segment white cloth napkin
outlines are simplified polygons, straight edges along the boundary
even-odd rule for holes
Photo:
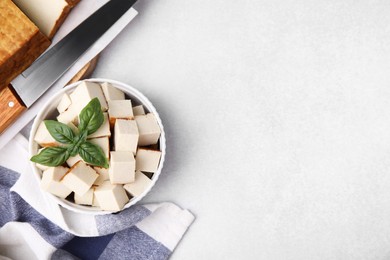
[[[166,259],[173,251],[195,218],[188,210],[184,210],[173,204],[168,202],[156,204],[135,205],[117,214],[111,214],[99,216],[77,213],[64,208],[55,203],[40,189],[39,184],[32,171],[27,150],[29,141],[23,136],[19,134],[3,148],[0,159],[0,165],[19,173],[21,175],[9,190],[4,190],[4,182],[9,182],[10,174],[0,169],[0,194],[2,198],[0,205],[0,231],[0,255],[17,259],[30,259],[34,255],[39,259],[44,259],[67,256],[68,252],[62,249],[65,243],[70,241],[73,235],[81,237],[99,237],[114,234],[97,258],[104,259],[112,255],[118,258],[121,253],[121,259]],[[22,218],[18,212],[27,212]],[[123,248],[130,248],[131,243],[131,250],[123,251]],[[47,220],[52,221],[56,226],[51,225]],[[8,235],[12,233],[12,240]],[[16,198],[12,193],[18,194]],[[6,208],[12,208],[11,212]]]
[[[105,48],[130,22],[138,13],[135,9],[132,8],[124,14],[103,36],[90,47],[68,71],[36,102],[25,112],[21,116],[21,117],[3,132],[0,136],[0,150],[25,126],[34,118],[40,109],[54,93],[65,86],[73,77],[80,70],[91,60]],[[95,11],[109,1],[107,0],[82,0],[71,12],[64,23],[59,30],[52,42],[52,46],[65,36],[79,24]]]

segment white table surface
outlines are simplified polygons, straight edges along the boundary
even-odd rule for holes
[[[219,0],[212,1],[176,0],[163,1],[141,0],[135,5],[140,14],[102,54],[94,76],[116,79],[132,85],[149,97],[159,111],[167,133],[167,159],[160,180],[143,202],[171,201],[192,211],[197,218],[171,258],[173,259],[389,259],[390,253],[390,1],[356,1],[352,0],[308,1],[241,1]]]

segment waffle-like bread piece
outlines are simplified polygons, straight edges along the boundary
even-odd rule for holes
[[[80,0],[12,0],[29,18],[32,21],[39,27],[40,31],[46,35],[51,40],[55,34],[66,18],[71,10]]]
[[[50,44],[50,40],[43,34],[39,30],[11,0],[0,0],[0,89],[5,86],[14,78],[22,72],[38,58]]]

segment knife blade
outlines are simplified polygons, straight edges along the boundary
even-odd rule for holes
[[[18,77],[13,80],[9,86],[0,91],[0,134],[25,111],[29,107],[65,73],[92,44],[96,41],[124,14],[133,6],[136,0],[111,0],[99,9],[84,21],[60,41],[46,52]]]

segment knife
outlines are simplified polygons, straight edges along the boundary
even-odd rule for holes
[[[64,74],[80,57],[96,41],[124,14],[133,6],[136,0],[111,0],[95,12],[55,45],[38,58],[29,68],[11,82],[9,86],[0,90],[0,134],[13,122]]]

